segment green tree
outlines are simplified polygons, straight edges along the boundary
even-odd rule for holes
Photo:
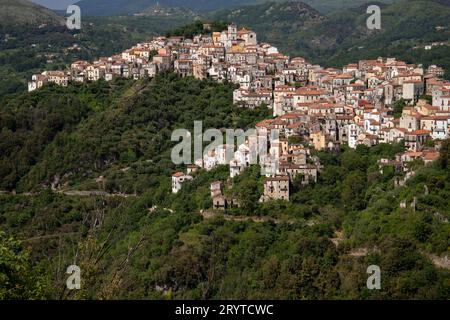
[[[347,176],[343,182],[341,196],[344,206],[349,209],[358,210],[365,208],[364,192],[366,183],[366,178],[364,174],[358,171],[356,171],[351,173]]]
[[[403,109],[406,105],[405,101],[402,99],[401,99],[394,103],[394,108],[393,106],[394,112],[394,117],[396,118],[400,118],[402,114]]]
[[[439,162],[442,169],[447,169],[449,168],[450,158],[450,140],[448,139],[447,138],[442,144],[440,151],[440,155]]]
[[[11,237],[7,236],[5,232],[0,231],[0,300],[38,299],[41,299],[45,297],[45,282],[42,277],[37,275],[32,269],[29,258],[29,253],[23,249],[20,242]]]

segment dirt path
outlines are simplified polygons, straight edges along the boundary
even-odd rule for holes
[[[366,256],[369,252],[370,251],[366,248],[357,248],[352,250],[351,250],[348,255],[354,257],[361,257]]]
[[[93,196],[114,197],[121,197],[125,198],[132,197],[138,197],[138,195],[136,194],[114,193],[109,193],[105,191],[98,190],[84,191],[77,190],[73,190],[71,191],[56,191],[56,193],[65,195],[66,196],[75,196],[86,197]],[[24,196],[35,196],[39,194],[37,193],[20,193],[16,194],[12,192],[4,191],[0,191],[0,195],[3,194],[11,195]]]
[[[139,195],[135,194],[113,193],[110,193],[103,191],[96,190],[92,191],[81,191],[76,190],[72,191],[58,191],[58,193],[63,194],[67,196],[80,196],[84,197],[89,196],[93,196],[114,197],[121,197],[125,198],[132,197],[136,197]]]
[[[343,237],[343,232],[341,231],[335,231],[334,235],[335,237],[330,239],[335,246],[338,247],[341,242],[342,242],[344,238]]]
[[[261,223],[270,221],[276,224],[285,223],[293,224],[296,222],[293,220],[281,220],[268,217],[252,216],[237,216],[214,212],[208,211],[201,211],[200,214],[204,219],[211,219],[217,217],[223,217],[225,220],[230,221],[243,222],[248,221],[252,221],[256,223]]]
[[[25,239],[22,239],[21,242],[29,242],[39,240],[49,239],[58,237],[65,236],[79,235],[82,232],[70,232],[66,233],[63,233],[47,235],[37,236]]]
[[[436,255],[428,253],[422,252],[422,254],[423,254],[430,258],[430,259],[436,267],[440,267],[441,268],[450,270],[450,258],[449,260],[448,256],[440,257]]]

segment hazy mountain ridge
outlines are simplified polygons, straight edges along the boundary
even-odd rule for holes
[[[181,7],[175,7],[163,6],[159,4],[155,4],[157,5],[152,5],[138,13],[133,14],[136,16],[167,16],[165,17],[172,16],[180,16],[196,18],[199,15],[194,11],[190,9]]]
[[[113,15],[127,15],[139,13],[149,7],[159,4],[163,6],[174,7],[182,7],[191,9],[196,11],[205,12],[240,7],[239,6],[260,4],[268,1],[265,0],[231,0],[225,2],[221,0],[159,0],[161,1],[153,0],[83,0],[78,3],[82,10],[85,14],[94,16]],[[322,13],[326,14],[333,11],[350,8],[369,3],[369,0],[341,0],[337,1],[321,0],[304,0],[303,2],[311,6]],[[381,2],[387,3],[391,3],[396,0],[381,0]],[[276,2],[286,2],[283,0],[276,0]]]
[[[0,24],[21,24],[38,25],[42,24],[57,25],[64,25],[64,19],[56,14],[56,13],[44,7],[25,0],[0,0]]]
[[[237,6],[250,3],[254,3],[254,0],[243,0],[245,1],[232,0],[228,1],[225,6],[221,0],[211,0],[213,1],[203,0],[198,1],[190,0],[183,1],[181,0],[162,0],[160,1],[154,0],[83,0],[76,4],[78,4],[86,15],[98,16],[113,15],[130,15],[138,13],[158,4],[167,7],[182,7],[200,11],[206,11],[219,9],[224,7]]]
[[[339,12],[329,16],[329,18],[320,28],[308,31],[304,36],[312,41],[319,39],[326,39],[321,43],[326,52],[324,59],[330,60],[330,56],[340,62],[345,58],[352,60],[367,58],[368,55],[395,55],[408,60],[415,59],[426,64],[431,59],[426,57],[418,57],[422,54],[431,54],[431,52],[424,52],[424,46],[436,42],[448,43],[450,24],[450,8],[442,5],[440,1],[408,0],[382,7],[381,30],[369,30],[366,25],[367,14],[364,7]],[[444,27],[439,31],[437,27]],[[447,69],[450,67],[447,60]]]
[[[269,2],[257,5],[245,6],[234,9],[229,9],[220,11],[214,14],[215,19],[222,17],[238,23],[241,22],[249,23],[251,22],[255,24],[266,22],[268,21],[281,23],[285,22],[290,24],[295,23],[296,25],[303,24],[305,18],[312,20],[323,20],[324,18],[318,11],[305,3],[297,1],[289,1],[285,2]]]

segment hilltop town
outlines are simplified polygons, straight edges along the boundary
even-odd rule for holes
[[[264,194],[259,201],[280,200],[289,200],[290,184],[300,177],[302,185],[316,180],[321,167],[319,159],[311,155],[310,149],[321,150],[339,150],[342,144],[354,149],[359,145],[373,146],[380,143],[395,143],[403,141],[407,151],[394,160],[382,159],[379,164],[381,170],[384,165],[394,165],[396,169],[411,175],[407,163],[420,158],[426,163],[437,160],[439,143],[429,143],[450,138],[450,82],[443,80],[444,70],[438,66],[432,65],[425,69],[422,65],[407,64],[394,58],[380,58],[373,60],[363,60],[338,68],[325,68],[315,65],[300,57],[289,57],[279,52],[277,48],[267,43],[258,43],[256,32],[230,24],[227,30],[203,35],[196,35],[192,39],[180,37],[156,37],[150,42],[140,43],[118,55],[102,58],[95,62],[79,61],[72,63],[68,71],[48,71],[34,75],[28,86],[28,91],[33,91],[48,83],[66,86],[71,82],[83,82],[103,80],[110,81],[116,77],[137,79],[154,77],[158,73],[173,71],[183,77],[192,76],[198,79],[210,78],[220,82],[229,81],[239,86],[233,93],[233,102],[244,108],[254,108],[264,106],[273,109],[273,118],[258,122],[255,128],[258,136],[270,137],[275,129],[281,135],[268,146],[267,157],[259,159],[261,167],[276,168],[267,172],[264,185]],[[172,177],[172,193],[178,193],[184,181],[193,179],[191,174],[200,168],[210,170],[220,164],[230,165],[230,178],[237,176],[254,161],[250,143],[249,141],[233,149],[234,157],[231,161],[225,156],[229,145],[219,145],[187,168],[187,173],[177,172]],[[236,204],[234,199],[228,199],[223,195],[220,181],[211,184],[211,195],[215,209],[222,209]],[[394,114],[396,105],[401,105],[398,115]],[[212,27],[208,24],[204,24],[205,31]]]

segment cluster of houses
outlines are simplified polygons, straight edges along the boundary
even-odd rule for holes
[[[177,172],[172,175],[172,192],[177,193],[182,189],[182,182],[193,179],[192,173],[202,168],[208,171],[219,165],[229,165],[230,175],[229,173],[230,180],[241,173],[249,166],[257,161],[264,170],[262,171],[265,176],[264,183],[264,193],[259,202],[264,202],[272,200],[289,200],[290,188],[293,184],[300,185],[305,185],[311,182],[316,182],[318,173],[321,168],[320,162],[318,158],[310,155],[310,149],[300,144],[289,144],[288,139],[284,137],[280,137],[272,140],[268,139],[267,150],[266,154],[258,154],[254,152],[256,148],[264,144],[259,143],[252,144],[252,136],[246,142],[238,146],[233,155],[233,146],[229,145],[219,145],[204,154],[202,159],[198,159],[195,163],[187,166],[187,174],[181,172]],[[235,206],[239,206],[236,200],[225,196],[222,191],[222,186],[220,181],[215,181],[211,186],[211,196],[214,209],[224,209]],[[267,131],[264,129],[256,131],[259,138],[267,135]],[[227,157],[227,150],[231,151],[232,157]]]
[[[92,63],[76,60],[67,71],[48,71],[33,76],[28,91],[36,90],[48,82],[64,86],[71,82],[95,81],[102,79],[108,81],[116,77],[138,79],[152,76],[171,69],[183,77],[192,76],[198,79],[211,78],[219,82],[229,81],[239,85],[233,94],[233,102],[237,105],[248,108],[266,106],[273,110],[273,118],[260,121],[255,128],[259,135],[270,137],[275,129],[280,137],[267,145],[267,156],[258,158],[260,165],[272,169],[267,171],[262,201],[277,199],[289,200],[289,187],[299,174],[304,184],[316,179],[320,164],[309,156],[309,146],[319,150],[338,150],[343,143],[354,149],[361,144],[371,146],[381,143],[404,142],[409,152],[418,153],[423,151],[429,140],[442,140],[450,137],[450,82],[443,80],[444,70],[434,65],[425,68],[421,65],[409,64],[394,58],[380,58],[372,60],[364,60],[346,65],[342,68],[326,68],[312,64],[300,57],[290,57],[279,52],[277,48],[267,43],[258,43],[256,32],[232,24],[224,31],[198,35],[191,39],[180,37],[155,37],[152,41],[138,44],[118,55],[100,59]],[[194,166],[209,170],[220,164],[229,164],[231,179],[239,174],[254,161],[251,143],[247,142],[236,147],[221,145],[206,153],[202,159],[197,159]],[[172,178],[172,189],[174,193],[179,191],[183,182],[192,179],[192,175],[178,172]],[[405,104],[399,117],[394,115],[394,104]],[[231,160],[226,156],[228,148],[233,148],[234,155]],[[287,141],[301,141],[301,144],[291,143]],[[422,97],[431,95],[431,101]]]
[[[427,148],[419,152],[415,151],[407,151],[396,155],[395,159],[389,159],[383,158],[378,161],[379,169],[382,174],[385,166],[393,167],[396,172],[410,172],[412,168],[408,165],[415,161],[420,161],[426,164],[431,163],[439,158],[440,153],[433,147],[431,148]]]

